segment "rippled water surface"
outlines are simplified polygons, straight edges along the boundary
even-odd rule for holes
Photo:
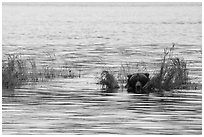
[[[174,55],[183,58],[187,61],[187,65],[191,82],[201,83],[202,79],[202,47],[201,43],[202,35],[202,31],[201,6],[197,5],[179,6],[109,6],[86,6],[54,5],[45,6],[40,4],[36,5],[13,5],[3,4],[2,17],[2,48],[3,60],[6,53],[20,53],[23,57],[33,58],[39,67],[48,64],[50,58],[53,58],[52,66],[56,68],[65,63],[72,67],[77,72],[81,70],[81,78],[58,78],[45,82],[41,82],[25,85],[12,91],[7,91],[3,90],[2,105],[2,133],[5,134],[113,134],[183,134],[202,134],[202,93],[201,89],[193,90],[176,90],[168,92],[165,97],[160,97],[154,94],[147,95],[135,94],[128,94],[126,89],[120,89],[114,93],[103,93],[97,83],[97,77],[105,67],[110,68],[117,73],[121,64],[128,62],[131,64],[138,64],[152,75],[159,67],[160,60],[163,53],[163,49],[171,46],[175,43]]]

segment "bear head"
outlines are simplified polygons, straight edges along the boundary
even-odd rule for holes
[[[138,93],[142,93],[143,89],[143,88],[148,81],[150,80],[149,77],[149,73],[134,73],[136,74],[131,74],[127,76],[128,78],[126,88],[127,86],[128,92]]]

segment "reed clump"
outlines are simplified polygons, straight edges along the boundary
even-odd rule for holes
[[[188,80],[188,71],[186,66],[187,64],[187,62],[183,59],[178,58],[173,56],[173,51],[174,47],[173,47],[169,49],[168,48],[164,49],[164,56],[163,56],[159,72],[155,73],[153,77],[152,77],[150,81],[150,85],[155,89],[157,89],[160,91],[164,90],[168,91],[174,89],[185,89],[187,88]]]
[[[117,81],[115,77],[114,78],[114,74],[108,71],[102,71],[100,78],[100,82],[98,82],[102,85],[102,89],[112,89],[119,88],[118,82]]]
[[[171,58],[169,61],[165,62],[162,63],[161,67],[160,72],[155,74],[150,81],[153,87],[158,89],[161,90],[163,89],[169,91],[167,90],[178,89],[183,89],[187,88],[188,78],[188,72],[186,68],[186,63],[183,59],[175,58]]]
[[[7,60],[2,62],[2,87],[8,89],[12,89],[21,85],[26,81],[28,80],[28,71],[27,69],[25,60],[20,59],[18,55],[14,54],[11,54],[7,55]]]
[[[47,81],[47,80],[61,77],[62,78],[71,78],[80,77],[80,72],[79,74],[75,74],[71,69],[59,68],[61,69],[54,68],[52,64],[47,64],[46,66],[42,67],[37,66],[36,61],[33,59],[26,59],[22,58],[19,54],[7,54],[5,60],[2,60],[2,88],[5,89],[12,89],[17,88],[25,84],[27,84],[35,82],[42,82]]]

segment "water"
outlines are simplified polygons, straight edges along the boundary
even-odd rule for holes
[[[152,5],[146,6],[133,6],[129,5],[123,6],[102,6],[98,5],[92,6],[77,6],[66,4],[51,5],[47,6],[42,4],[34,5],[12,5],[4,4],[2,18],[2,45],[3,60],[5,54],[15,52],[20,53],[25,57],[34,58],[37,62],[38,67],[49,63],[48,58],[49,54],[53,60],[54,67],[67,63],[78,71],[78,69],[83,69],[81,78],[67,79],[58,78],[51,81],[39,83],[32,85],[26,85],[12,91],[3,91],[2,106],[2,133],[5,134],[144,134],[202,134],[202,90],[178,90],[172,91],[165,97],[159,97],[153,94],[147,95],[141,95],[127,94],[126,89],[120,89],[115,93],[102,93],[99,85],[97,85],[96,76],[101,72],[104,67],[110,67],[117,72],[121,63],[128,62],[132,64],[138,63],[146,67],[146,71],[152,74],[158,67],[164,48],[171,47],[172,43],[176,43],[174,54],[187,60],[187,65],[192,82],[201,83],[202,79],[202,47],[201,43],[202,37],[202,23],[201,14],[202,8],[199,4],[195,5],[157,6]]]

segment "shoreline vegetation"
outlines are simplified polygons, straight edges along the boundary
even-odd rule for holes
[[[6,60],[2,60],[2,88],[5,89],[11,89],[11,90],[30,83],[43,82],[57,78],[81,78],[81,70],[76,71],[76,70],[69,68],[66,64],[59,68],[54,68],[52,64],[49,64],[43,67],[37,66],[35,59],[24,59],[18,54],[6,54]],[[174,47],[174,43],[171,48],[165,48],[164,51],[159,71],[154,73],[150,80],[149,84],[158,92],[160,92],[163,90],[167,91],[175,89],[201,89],[202,85],[199,85],[199,83],[191,83],[188,76],[187,62],[183,59],[176,57],[174,57],[173,53]],[[134,64],[126,63],[121,65],[116,75],[111,69],[107,69],[102,72],[107,71],[113,76],[117,75],[117,81],[120,87],[123,90],[125,83],[126,85],[127,75],[138,72],[138,66],[141,64]],[[104,83],[104,76],[101,75],[97,78],[98,84],[106,85],[108,83]],[[109,81],[114,82],[115,81]]]

